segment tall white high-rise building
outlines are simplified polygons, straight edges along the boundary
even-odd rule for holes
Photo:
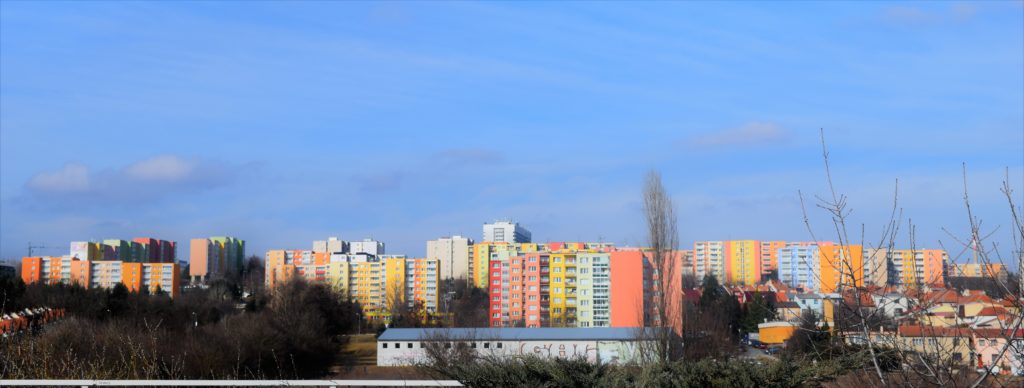
[[[336,237],[330,237],[326,240],[317,240],[313,242],[313,252],[340,253],[348,253],[348,243]]]
[[[361,241],[355,241],[349,242],[349,253],[354,254],[358,254],[363,253],[377,256],[385,254],[385,246],[383,242],[381,242],[369,239],[365,239]]]
[[[531,243],[532,235],[528,230],[516,223],[508,221],[499,221],[494,223],[484,224],[483,231],[484,242],[496,242],[519,243]]]
[[[474,240],[456,235],[449,237],[444,237],[434,240],[427,241],[426,250],[427,259],[437,259],[439,262],[440,280],[463,278],[467,278],[468,274],[471,248]]]

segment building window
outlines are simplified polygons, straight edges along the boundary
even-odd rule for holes
[[[503,346],[504,345],[500,342],[498,342],[496,346],[498,348],[502,348]]]
[[[386,349],[387,347],[388,349],[388,344],[386,343],[382,343],[382,348]]]
[[[486,349],[490,347],[490,343],[488,342],[484,342],[482,347]]]

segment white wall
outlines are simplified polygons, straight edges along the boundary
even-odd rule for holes
[[[583,357],[592,362],[619,363],[634,361],[638,361],[636,347],[633,341],[556,340],[518,341],[482,341],[476,341],[476,351],[482,355],[510,357],[535,355],[544,358],[566,358]],[[377,341],[377,366],[394,366],[407,365],[427,361],[425,348],[421,348],[421,341]],[[490,348],[484,348],[484,342],[490,343]],[[387,349],[383,348],[382,343],[387,343]],[[400,344],[400,348],[395,348],[395,343]],[[503,347],[497,348],[498,342]],[[412,348],[407,347],[412,342]]]

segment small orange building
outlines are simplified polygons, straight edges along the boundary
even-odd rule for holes
[[[782,344],[793,336],[797,328],[797,324],[783,321],[777,321],[773,322],[762,323],[758,325],[759,336],[762,343],[769,344]]]

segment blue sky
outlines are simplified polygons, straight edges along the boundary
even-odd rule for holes
[[[454,233],[480,238],[482,222],[511,217],[529,227],[537,241],[598,240],[641,245],[640,189],[646,170],[659,169],[678,206],[682,241],[742,238],[808,240],[797,193],[826,194],[818,131],[823,127],[830,146],[835,182],[849,197],[852,227],[875,241],[890,211],[894,181],[900,179],[900,205],[917,226],[917,246],[946,246],[954,255],[961,250],[943,228],[962,238],[968,229],[962,199],[961,163],[967,163],[973,208],[988,230],[1001,225],[989,241],[1010,246],[1011,217],[999,187],[1008,174],[1018,203],[1024,202],[1024,9],[1019,2],[806,3],[429,3],[425,2],[189,3],[2,2],[0,12],[0,257],[22,257],[28,241],[61,247],[43,254],[66,254],[68,241],[145,235],[185,241],[200,236],[231,235],[248,240],[251,253],[273,248],[309,248],[312,240],[334,235],[347,239],[374,238],[387,241],[389,253],[424,254],[424,240]],[[813,229],[829,237],[828,215],[810,206]]]

